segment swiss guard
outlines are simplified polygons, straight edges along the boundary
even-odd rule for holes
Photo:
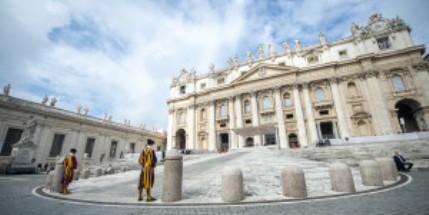
[[[64,194],[68,194],[70,193],[68,189],[69,184],[73,181],[74,170],[76,169],[78,165],[75,155],[77,151],[75,151],[77,150],[73,148],[70,150],[70,154],[63,160],[64,172],[61,183],[61,189],[60,193]]]
[[[143,201],[142,192],[144,188],[146,190],[147,198],[147,202],[155,201],[156,199],[151,196],[150,191],[153,186],[155,180],[154,175],[154,171],[156,166],[157,160],[156,154],[152,147],[154,145],[154,141],[150,139],[147,140],[147,145],[143,150],[139,158],[139,162],[141,166],[141,171],[139,183],[138,188],[139,192],[138,201]]]

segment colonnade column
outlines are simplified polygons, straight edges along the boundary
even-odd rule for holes
[[[275,101],[276,105],[276,115],[278,127],[278,133],[280,148],[288,148],[286,133],[285,122],[283,108],[282,101],[280,93],[280,88],[278,87],[277,86],[274,90]]]
[[[215,107],[215,103],[214,101],[210,101],[209,105],[209,109],[208,114],[209,112],[208,120],[209,126],[208,145],[208,149],[212,151],[216,150],[216,126]]]
[[[187,130],[188,130],[187,133],[188,138],[187,142],[188,144],[187,148],[190,149],[196,149],[195,138],[195,111],[196,107],[193,103],[192,105],[189,105],[187,109]]]
[[[373,119],[376,123],[376,130],[378,135],[385,135],[394,133],[392,124],[390,119],[390,115],[387,107],[385,103],[385,100],[377,79],[378,73],[377,71],[370,71],[365,74],[366,76],[366,82],[368,90],[368,98],[372,112]],[[370,96],[369,94],[370,91]]]
[[[252,123],[254,127],[258,127],[259,126],[258,107],[257,103],[256,92],[252,92],[251,95],[252,113]],[[258,134],[254,136],[254,140],[255,146],[261,146],[261,136],[262,135]]]
[[[242,128],[243,126],[242,114],[242,110],[241,95],[236,95],[235,100],[235,106],[237,115],[236,122],[236,127],[238,128]],[[243,148],[244,145],[243,140],[243,136],[241,135],[235,135],[239,138],[236,139],[238,140],[237,145],[238,148]]]
[[[298,130],[299,142],[301,145],[302,146],[307,146],[307,137],[305,124],[302,109],[299,92],[299,85],[294,83],[293,88],[294,100],[296,117],[297,119]]]
[[[174,123],[175,125],[174,116],[174,110],[171,110],[170,108],[169,113],[168,127],[167,144],[167,150],[171,150],[173,148],[174,144],[173,136],[175,136],[173,128]]]
[[[338,124],[340,132],[340,138],[343,138],[351,136],[350,135],[349,129],[347,123],[343,104],[341,100],[340,93],[338,87],[338,79],[335,77],[333,77],[329,79],[329,81],[331,88],[333,99],[337,117],[338,119]]]
[[[310,144],[315,144],[318,139],[318,134],[316,129],[316,125],[313,113],[313,106],[310,99],[309,88],[308,83],[304,83],[303,86],[303,90],[305,106],[307,118],[307,122],[309,129],[310,140]]]
[[[235,122],[234,105],[234,97],[231,96],[228,101],[228,112],[229,122],[230,134],[229,136],[230,148],[234,149],[238,148],[237,145],[237,141],[235,132],[231,129],[234,129],[235,127]]]

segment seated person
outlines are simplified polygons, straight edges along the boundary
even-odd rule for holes
[[[395,151],[395,155],[393,156],[396,166],[399,172],[400,171],[410,171],[413,166],[413,163],[409,162],[405,162],[407,161],[399,154],[399,151]],[[405,167],[406,164],[409,167]]]

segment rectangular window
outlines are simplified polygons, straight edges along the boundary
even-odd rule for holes
[[[10,156],[11,154],[12,149],[12,145],[16,143],[20,140],[23,131],[24,130],[20,129],[9,128],[1,150],[0,156]]]
[[[206,88],[206,83],[201,83],[200,86],[201,91],[202,90]]]
[[[218,80],[217,78],[217,82],[218,86],[219,84],[223,84],[225,81],[225,79],[223,78],[219,78]]]
[[[52,157],[60,156],[62,150],[63,144],[65,137],[65,135],[63,134],[55,134],[53,140],[52,145],[51,147],[49,156]]]
[[[95,140],[94,138],[87,138],[87,140],[85,150],[86,155],[87,153],[87,158],[91,158],[92,156]]]
[[[135,143],[131,143],[130,146],[130,151],[131,153],[135,153],[135,146],[136,144]]]
[[[327,110],[323,110],[318,113],[321,115],[329,115],[329,111]]]
[[[288,119],[293,119],[293,114],[287,114],[286,117]]]
[[[223,123],[221,124],[220,125],[221,129],[222,128],[226,127],[226,125],[227,124]]]
[[[186,94],[186,86],[180,86],[180,94]]]
[[[245,120],[246,125],[247,124],[251,124],[252,123],[251,120]]]
[[[388,37],[383,37],[385,38],[381,38],[377,39],[377,43],[380,50],[386,50],[391,48],[391,47]]]
[[[348,57],[347,51],[346,50],[342,50],[338,52],[340,59],[343,59]]]
[[[110,158],[114,158],[116,157],[117,141],[113,141],[111,142],[110,153]]]
[[[315,63],[319,61],[319,58],[316,56],[311,56],[307,58],[308,63],[310,64]]]

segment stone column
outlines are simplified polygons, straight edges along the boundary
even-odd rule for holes
[[[390,118],[388,109],[386,105],[385,100],[382,89],[380,87],[377,79],[378,73],[377,71],[371,71],[366,73],[366,83],[368,91],[368,99],[372,114],[371,114],[373,118],[373,122],[375,122],[375,127],[378,135],[394,134],[394,133]]]
[[[334,104],[338,121],[338,125],[340,130],[340,138],[350,137],[350,134],[345,113],[343,104],[338,87],[338,79],[335,77],[333,77],[329,79],[329,81],[331,88]]]
[[[237,115],[236,122],[236,127],[238,128],[242,128],[243,126],[242,110],[241,95],[236,95],[235,102],[235,106]],[[238,148],[243,148],[244,144],[243,140],[243,136],[239,135],[237,135],[238,139],[237,137],[238,143],[237,142]]]
[[[299,92],[299,86],[298,84],[294,84],[293,87],[294,103],[297,121],[298,129],[299,142],[301,145],[302,146],[307,146],[307,137],[305,124],[302,109]]]
[[[428,72],[429,70],[429,62],[420,62],[418,63],[413,65],[414,70],[416,70],[417,77],[417,81],[418,79],[420,83],[419,86],[424,90],[422,91],[425,98],[429,98],[429,83],[429,76]],[[429,128],[429,111],[428,107],[424,107],[423,110],[423,115],[426,125],[426,129]]]
[[[228,101],[228,112],[230,133],[229,140],[230,144],[230,148],[235,149],[239,148],[238,147],[237,144],[237,140],[236,135],[234,131],[231,130],[235,128],[235,121],[234,104],[234,97],[230,97]]]
[[[183,164],[182,159],[183,161],[182,155],[176,150],[171,150],[167,155],[164,161],[163,189],[162,192],[162,202],[174,202],[182,200],[182,191],[183,169]]]
[[[280,93],[280,88],[278,87],[277,86],[274,90],[275,101],[276,105],[276,115],[278,127],[278,136],[279,140],[280,148],[288,148],[287,138],[286,135],[286,131],[284,115],[282,101]]]
[[[173,127],[175,123],[174,118],[174,110],[169,110],[168,123],[168,127],[167,144],[167,150],[168,150],[172,149],[174,145],[173,140],[173,136],[175,136],[174,132]]]
[[[256,92],[252,92],[251,95],[252,114],[252,123],[254,127],[258,127],[259,125],[259,117],[257,101],[257,97]],[[261,134],[260,136],[259,134],[254,136],[254,142],[255,146],[261,146]]]
[[[303,90],[305,106],[307,118],[307,122],[309,129],[310,141],[309,139],[310,144],[315,144],[318,139],[318,132],[316,129],[316,125],[313,112],[313,106],[310,99],[309,88],[308,83],[304,83],[303,86]]]
[[[56,171],[52,171],[48,173],[45,183],[44,189],[47,191],[52,191],[52,186],[55,175],[54,176],[55,172]]]
[[[222,175],[222,190],[221,192],[222,200],[226,202],[238,202],[244,199],[244,194],[243,175],[241,169],[237,167],[230,167],[225,169],[224,168]]]
[[[84,169],[83,172],[83,179],[88,179],[90,175],[90,170],[88,169]]]
[[[187,109],[187,113],[186,115],[187,119],[186,124],[187,122],[187,137],[188,135],[187,144],[187,148],[192,149],[196,149],[195,138],[195,111],[196,107],[193,103],[192,105],[189,105]]]
[[[51,189],[54,192],[59,193],[61,190],[61,182],[64,172],[63,160],[61,159],[60,159],[56,161],[56,163],[54,171],[54,177]]]
[[[209,109],[208,114],[209,112],[208,121],[209,126],[208,143],[208,149],[212,151],[216,150],[216,125],[215,106],[215,102],[213,101],[211,101],[209,105]]]

